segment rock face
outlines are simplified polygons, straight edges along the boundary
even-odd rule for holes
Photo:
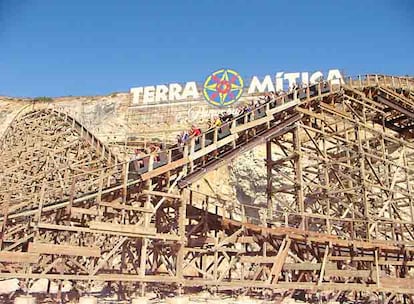
[[[130,94],[126,93],[116,93],[106,96],[82,97],[63,97],[55,99],[55,105],[64,110],[67,111],[74,117],[81,122],[84,126],[97,135],[105,138],[110,134],[123,134],[128,133],[129,129],[128,122],[128,111],[127,111],[130,99]]]
[[[224,201],[233,201],[236,197],[236,193],[235,189],[231,184],[231,166],[223,166],[207,174],[193,184],[193,189],[212,196]]]
[[[27,102],[19,100],[17,100],[9,98],[0,97],[0,139],[4,131],[18,112],[21,107],[27,104]]]
[[[261,145],[252,150],[247,152],[233,161],[229,167],[230,175],[230,185],[235,189],[237,200],[242,203],[250,205],[251,204],[257,205],[266,204],[266,198],[265,194],[266,188],[266,172],[265,161],[266,155],[265,146]]]
[[[266,191],[267,183],[266,177],[267,173],[265,162],[266,156],[266,149],[265,145],[261,145],[252,150],[245,153],[241,156],[234,160],[230,166],[230,185],[234,188],[237,202],[244,205],[245,210],[245,214],[253,220],[260,221],[264,218],[266,212],[263,208],[267,203]],[[260,205],[261,209],[258,208]]]
[[[262,207],[267,205],[266,189],[267,183],[266,177],[267,171],[265,166],[266,150],[265,145],[261,145],[252,150],[247,152],[235,159],[230,163],[206,174],[203,178],[193,184],[192,188],[219,200],[222,200],[229,211],[233,213],[232,216],[236,218],[243,213],[245,216],[254,221],[263,221],[266,211]],[[243,204],[243,210],[240,209]]]

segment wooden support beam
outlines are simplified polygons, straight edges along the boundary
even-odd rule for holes
[[[143,190],[142,193],[146,195],[152,195],[164,197],[174,199],[180,199],[181,197],[180,195],[171,193],[163,192],[159,191]]]
[[[28,252],[32,253],[43,254],[51,254],[62,255],[77,256],[100,257],[100,249],[96,247],[87,247],[68,245],[60,245],[45,243],[35,243],[29,242]]]
[[[89,209],[76,207],[72,207],[71,206],[70,211],[72,215],[77,214],[83,214],[97,216],[98,214],[98,210],[94,209]]]
[[[29,263],[33,264],[39,262],[39,254],[35,253],[19,252],[5,251],[1,251],[0,254],[0,262],[5,263]]]
[[[152,213],[153,211],[153,209],[152,208],[148,208],[136,206],[129,205],[117,203],[107,202],[101,202],[99,205],[99,206],[108,207],[113,209],[120,210],[134,211],[146,213]]]
[[[119,224],[104,222],[91,221],[90,223],[89,221],[89,226],[91,230],[98,230],[119,232],[123,232],[134,235],[137,235],[137,237],[142,236],[153,235],[153,237],[156,233],[156,228],[154,227],[148,227],[136,225],[131,225]]]

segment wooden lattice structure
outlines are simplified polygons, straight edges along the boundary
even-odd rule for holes
[[[186,287],[290,294],[302,290],[310,293],[323,292],[329,300],[342,297],[361,298],[367,295],[377,296],[388,302],[404,299],[412,302],[414,290],[414,129],[414,79],[408,78],[368,75],[354,79],[349,79],[340,85],[323,82],[283,95],[240,117],[207,132],[184,147],[176,147],[132,161],[124,162],[76,120],[64,113],[46,108],[26,108],[12,122],[0,142],[0,183],[1,228],[0,279],[17,278],[30,285],[33,279],[45,278],[56,281],[71,280],[80,284],[96,281],[115,282],[119,293],[128,293],[130,286],[138,285],[144,293],[146,288],[157,285],[176,286],[179,293]],[[225,164],[247,150],[265,143],[267,150],[267,217],[258,219],[246,217],[242,206],[235,208],[233,202],[225,202],[196,191],[190,185],[208,172]]]

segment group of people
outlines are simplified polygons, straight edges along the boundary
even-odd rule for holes
[[[258,99],[246,104],[239,106],[236,111],[235,115],[226,111],[212,117],[207,120],[207,128],[210,129],[216,127],[221,127],[222,125],[231,121],[236,117],[249,113],[255,110],[255,109],[272,100],[274,100],[284,92],[282,91],[280,92],[272,92],[266,93]],[[176,136],[178,146],[182,146],[186,144],[191,138],[200,136],[202,132],[200,128],[193,125],[189,131],[183,131]]]
[[[207,123],[208,129],[215,127],[219,127],[228,122],[234,119],[233,114],[227,112],[223,112],[223,113],[218,114],[207,120]]]
[[[193,138],[196,138],[200,136],[201,134],[201,129],[197,127],[194,125],[192,125],[190,129],[191,130],[181,131],[181,133],[177,135],[177,143],[179,147],[180,147],[184,146],[187,142]]]
[[[254,100],[247,104],[239,106],[237,109],[237,116],[243,115],[247,113],[249,113],[267,103],[271,101],[276,99],[276,97],[280,96],[281,93],[282,95],[282,91],[280,92],[276,92],[276,93],[272,91],[273,92],[266,93],[262,96],[261,96],[256,100]]]
[[[134,150],[134,154],[132,155],[131,160],[133,160],[134,169],[137,170],[141,167],[143,166],[143,160],[144,156],[145,156],[152,153],[155,154],[154,160],[159,162],[160,158],[159,154],[161,151],[161,144],[157,144],[153,143],[148,146],[143,148],[137,148]]]
[[[216,127],[221,127],[222,125],[231,121],[236,117],[241,116],[254,111],[256,109],[269,102],[286,93],[282,91],[274,92],[272,91],[267,93],[255,100],[243,105],[240,105],[236,110],[236,114],[234,115],[226,111],[214,116],[207,121],[207,125],[208,129]],[[193,138],[197,138],[201,136],[202,132],[200,128],[193,124],[189,130],[181,131],[176,137],[177,146],[182,147],[186,144]],[[161,150],[161,146],[159,145],[153,144],[148,147],[144,149],[135,149],[135,155],[131,158],[135,159],[139,159],[146,155],[151,153],[155,153],[155,155],[158,155]],[[296,86],[291,89],[296,89],[299,87]],[[156,161],[159,156],[156,157]]]

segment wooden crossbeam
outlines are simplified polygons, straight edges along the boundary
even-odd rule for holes
[[[35,253],[19,252],[5,251],[1,251],[0,254],[0,262],[9,263],[38,263],[39,259],[39,254]]]
[[[153,235],[153,237],[156,233],[156,228],[154,227],[148,227],[136,225],[117,224],[113,223],[105,222],[92,221],[88,223],[91,230],[97,230],[121,232],[125,232],[131,234],[133,234],[138,236]]]
[[[146,195],[152,195],[164,197],[169,198],[176,199],[180,199],[181,197],[180,195],[171,193],[163,192],[159,191],[143,190],[142,193]]]
[[[100,257],[100,249],[96,247],[87,247],[68,245],[61,245],[45,243],[37,243],[29,242],[28,252],[32,253],[43,254],[69,255],[70,256],[81,256]]]
[[[124,204],[108,202],[100,202],[99,205],[104,207],[108,207],[119,210],[138,211],[138,212],[151,213],[153,209],[149,208],[141,207],[137,206],[133,206]]]

